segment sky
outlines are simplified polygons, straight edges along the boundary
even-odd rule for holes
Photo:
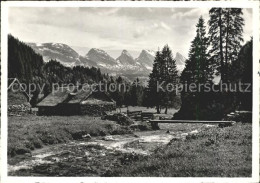
[[[114,57],[118,57],[123,48],[127,50],[136,58],[143,48],[156,51],[161,48],[167,43],[175,54],[177,51],[187,58],[191,41],[194,37],[196,32],[196,23],[201,15],[207,23],[209,17],[208,15],[209,9],[197,8],[88,8],[84,7],[76,8],[53,8],[35,7],[31,8],[27,7],[10,7],[8,16],[9,28],[9,32],[20,40],[26,42],[44,43],[49,42],[62,43],[67,44],[82,54],[91,48],[99,48],[105,50]],[[249,9],[243,9],[243,16],[245,20],[244,33],[244,40],[248,41],[253,34],[252,19],[252,11]]]

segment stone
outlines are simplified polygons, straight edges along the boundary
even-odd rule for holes
[[[103,140],[108,141],[115,141],[115,139],[111,136],[106,136],[102,138]]]
[[[82,135],[82,138],[85,139],[91,139],[92,138],[90,134],[86,134],[88,135]]]

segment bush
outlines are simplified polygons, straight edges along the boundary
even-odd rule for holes
[[[118,124],[120,125],[127,126],[128,126],[134,123],[132,119],[125,115],[120,113],[115,113],[117,114],[107,115],[102,118],[102,119],[114,121]]]

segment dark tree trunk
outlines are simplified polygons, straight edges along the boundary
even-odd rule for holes
[[[229,29],[229,22],[230,10],[228,10],[228,12],[227,17],[228,15],[227,20],[227,25],[226,36],[226,40],[225,55],[225,69],[224,71],[227,75],[228,63],[228,46],[229,42],[228,44]]]
[[[166,106],[165,110],[165,114],[167,114],[168,108],[168,106]]]
[[[160,106],[158,105],[156,106],[157,112],[157,114],[160,114]]]
[[[219,21],[220,37],[220,51],[221,67],[220,71],[221,73],[221,79],[224,83],[225,82],[225,78],[224,67],[223,50],[223,46],[222,43],[223,45],[223,41],[222,38],[223,40],[222,29],[222,10],[223,9],[219,8]]]

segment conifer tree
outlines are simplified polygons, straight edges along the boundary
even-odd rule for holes
[[[239,51],[241,47],[241,42],[243,42],[242,34],[243,32],[244,19],[242,17],[243,13],[241,8],[212,8],[209,12],[210,16],[209,25],[209,31],[211,47],[210,53],[214,62],[216,65],[217,72],[221,74],[221,80],[224,82],[228,81],[230,77],[228,73],[230,66],[234,60],[236,60]]]
[[[160,113],[160,103],[159,92],[157,92],[157,82],[159,78],[160,80],[160,69],[161,59],[161,55],[160,51],[157,51],[156,54],[155,59],[153,64],[153,68],[152,72],[149,76],[148,91],[149,89],[148,98],[149,99],[150,99],[149,105],[152,106],[156,106],[157,112],[158,113]]]
[[[187,84],[194,83],[198,84],[201,83],[203,84],[212,80],[213,70],[211,63],[209,59],[208,48],[209,44],[208,42],[208,38],[206,35],[206,29],[204,20],[201,16],[196,26],[196,28],[197,28],[195,37],[191,43],[191,47],[189,53],[189,57],[187,61],[186,62],[186,66],[183,72],[182,71],[181,80],[182,84],[187,83]]]
[[[245,90],[247,88],[248,92],[243,92],[237,93],[237,98],[239,103],[236,105],[238,106],[243,110],[247,110],[251,111],[252,109],[252,84],[253,76],[252,72],[253,68],[253,39],[252,39],[246,43],[241,49],[238,55],[238,57],[234,62],[234,64],[232,64],[232,80],[238,83],[240,82],[244,84],[241,89]]]
[[[186,66],[182,73],[181,78],[181,84],[190,86],[191,83],[195,83],[197,87],[196,92],[183,90],[182,95],[182,107],[181,111],[185,111],[190,114],[194,118],[199,119],[200,115],[201,99],[204,92],[197,91],[200,84],[202,85],[208,83],[206,82],[211,82],[213,73],[213,69],[209,59],[208,48],[208,38],[206,35],[206,30],[204,18],[200,17],[198,22],[196,26],[196,35],[191,43],[191,47],[189,53],[189,57],[186,62]],[[189,112],[186,110],[190,110]],[[202,89],[203,91],[203,86]]]
[[[161,106],[165,107],[165,113],[167,113],[168,106],[172,104],[173,98],[176,94],[175,89],[177,88],[170,88],[172,87],[176,87],[176,83],[178,79],[178,76],[176,66],[176,62],[173,58],[172,56],[172,52],[169,47],[168,45],[165,45],[161,52],[157,51],[154,63],[152,72],[149,77],[149,82],[148,86],[149,92],[150,93],[149,97],[152,101],[151,104],[152,106],[156,106],[157,112],[158,113],[160,113]],[[163,89],[158,89],[161,87]]]
[[[174,105],[172,103],[174,98],[176,95],[175,89],[176,89],[178,74],[176,66],[176,61],[173,59],[172,52],[169,47],[168,45],[165,45],[162,50],[162,64],[161,69],[162,71],[160,75],[162,78],[161,77],[161,82],[164,82],[163,87],[165,91],[165,92],[162,93],[162,104],[164,105],[165,109],[165,114],[167,114],[167,110],[170,105]]]
[[[242,17],[243,13],[241,8],[227,8],[226,10],[225,8],[225,13],[223,19],[224,24],[225,22],[225,47],[223,53],[224,51],[225,57],[225,67],[226,77],[227,81],[231,81],[230,80],[231,75],[227,73],[231,73],[230,70],[231,66],[233,63],[238,57],[239,52],[242,46],[241,44],[243,41],[242,33],[243,33],[244,20]]]
[[[218,72],[217,74],[221,73],[221,79],[225,81],[224,64],[223,45],[224,30],[223,19],[224,10],[221,8],[211,8],[209,12],[210,18],[209,23],[208,21],[209,27],[210,42],[212,47],[212,48],[210,51],[211,56],[212,54],[212,58],[211,58],[216,64],[216,68]]]

